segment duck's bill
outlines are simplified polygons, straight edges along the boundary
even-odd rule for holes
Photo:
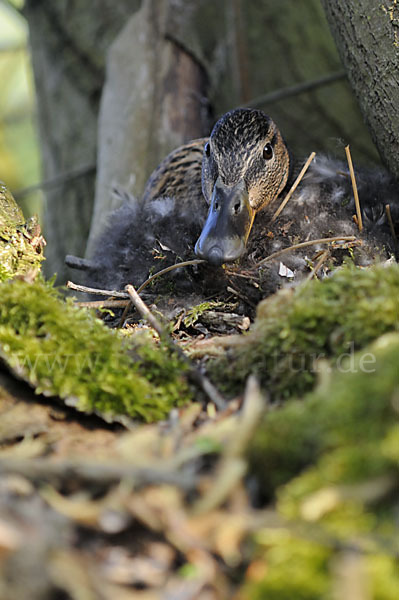
[[[245,251],[247,240],[254,220],[255,212],[250,205],[247,191],[243,182],[238,183],[235,187],[227,187],[218,179],[214,187],[210,206],[206,222],[195,247],[195,253],[213,265],[218,266],[238,259]]]

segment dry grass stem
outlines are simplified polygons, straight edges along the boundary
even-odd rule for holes
[[[355,175],[351,156],[350,151],[350,147],[348,144],[345,148],[346,155],[351,178],[352,185],[354,196],[356,210],[357,220],[358,227],[360,232],[362,231],[363,227],[360,205],[357,188]]]
[[[98,309],[105,308],[123,308],[131,304],[129,300],[98,300],[100,301],[75,302],[75,305],[79,307],[92,308]]]
[[[164,328],[161,323],[151,312],[147,306],[141,298],[138,293],[132,285],[127,285],[125,288],[133,304],[142,317],[147,320],[151,327],[157,332],[160,337],[165,337],[165,332]]]
[[[125,292],[121,291],[109,290],[104,290],[85,286],[76,284],[70,281],[68,281],[66,285],[67,288],[76,291],[84,293],[100,295],[110,297],[128,299],[129,295]]]
[[[151,312],[132,285],[127,285],[125,289],[129,294],[131,301],[142,317],[146,319],[150,325],[158,334],[170,349],[172,351],[176,352],[179,357],[188,365],[190,378],[206,395],[215,405],[220,410],[226,409],[226,402],[219,392],[207,377],[196,368],[178,345],[176,345],[167,331],[160,322]]]
[[[158,277],[163,275],[175,269],[188,266],[200,264],[206,262],[202,259],[195,259],[191,260],[182,262],[174,264],[159,271],[150,276],[147,280],[142,283],[137,290],[137,293],[141,293],[141,291],[155,279]]]
[[[314,151],[309,156],[307,160],[295,181],[287,194],[274,214],[271,220],[271,223],[275,223],[274,222],[280,214],[286,205],[299,184],[304,176],[316,154]]]
[[[278,251],[274,253],[263,259],[256,264],[254,268],[258,268],[268,262],[282,255],[298,249],[318,244],[330,243],[335,242],[341,241],[348,242],[355,242],[361,243],[361,240],[359,240],[354,236],[336,236],[334,237],[317,239],[299,243],[288,247]]]
[[[385,211],[389,225],[391,233],[392,236],[394,241],[396,241],[396,234],[394,224],[392,218],[390,207],[389,203],[388,205],[387,203],[385,206]]]
[[[321,255],[315,266],[312,271],[307,278],[307,280],[310,280],[314,278],[317,274],[321,267],[324,263],[328,257],[330,253],[328,249],[321,254]]]
[[[239,298],[254,308],[256,308],[256,304],[255,304],[248,298],[245,295],[231,287],[232,286],[227,286],[227,291],[231,293],[235,296]]]

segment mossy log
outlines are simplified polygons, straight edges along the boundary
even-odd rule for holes
[[[78,410],[89,413],[94,412],[109,420],[119,419],[121,415],[151,421],[165,418],[173,407],[183,404],[193,397],[185,376],[187,365],[174,354],[143,333],[123,338],[115,331],[109,329],[89,311],[75,307],[71,298],[65,301],[59,292],[41,281],[31,283],[21,280],[0,284],[0,356],[16,376],[28,382],[39,393],[60,398]]]
[[[284,289],[258,304],[256,321],[249,335],[240,339],[234,339],[222,357],[214,360],[209,367],[216,380],[233,393],[240,392],[248,375],[252,373],[257,375],[265,391],[275,399],[281,399],[293,396],[300,396],[311,389],[316,380],[322,360],[330,360],[333,366],[339,366],[357,350],[362,348],[382,334],[398,329],[399,265],[393,264],[388,266],[378,265],[365,269],[348,264],[332,272],[332,276],[321,281],[315,280],[305,282],[294,289]]]
[[[0,282],[16,276],[26,275],[30,273],[36,274],[40,269],[41,263],[44,259],[43,250],[45,243],[41,235],[39,226],[36,218],[34,217],[25,222],[25,220],[22,212],[4,183],[0,182]]]
[[[334,590],[344,585],[342,576],[333,566],[345,564],[355,557],[361,565],[363,577],[354,571],[352,585],[359,587],[367,580],[368,597],[383,600],[395,600],[399,583],[396,559],[399,550],[395,520],[399,474],[399,437],[397,391],[399,386],[398,354],[399,350],[399,333],[392,333],[381,337],[354,356],[345,366],[328,373],[314,392],[300,400],[292,400],[278,410],[269,412],[262,421],[249,449],[250,470],[265,497],[277,496],[277,511],[282,520],[280,529],[264,528],[257,537],[257,553],[267,563],[267,575],[258,582],[245,586],[244,598],[258,599],[268,597],[279,599],[298,597],[309,600],[330,597]],[[347,592],[336,597],[354,597]]]

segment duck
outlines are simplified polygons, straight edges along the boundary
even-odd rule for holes
[[[294,243],[338,236],[356,238],[356,243],[345,245],[346,254],[356,255],[358,264],[365,265],[397,255],[396,227],[399,221],[399,189],[395,178],[382,168],[356,168],[356,177],[364,228],[361,234],[354,219],[355,206],[349,169],[343,161],[326,156],[317,156],[276,222],[272,217],[276,208],[291,186],[303,163],[294,158],[274,120],[259,109],[238,108],[224,114],[215,124],[209,137],[194,140],[174,150],[162,161],[149,178],[139,202],[123,192],[118,192],[122,206],[111,214],[90,261],[85,263],[85,284],[93,287],[116,290],[121,289],[129,282],[138,287],[152,274],[172,264],[198,258],[190,268],[177,269],[159,280],[168,283],[168,290],[179,296],[193,293],[208,297],[245,284],[246,288],[239,296],[247,299],[252,306],[259,300],[293,279],[291,275],[284,277],[281,272],[281,260],[265,262],[265,257],[276,254]],[[312,259],[327,247],[321,242],[300,252],[293,251],[284,255],[284,268],[299,281],[312,267]],[[330,247],[329,259],[336,264],[343,259],[343,246]],[[262,269],[255,269],[262,262]]]

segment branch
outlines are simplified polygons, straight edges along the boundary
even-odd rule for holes
[[[280,89],[255,98],[243,106],[244,107],[256,108],[264,105],[271,104],[286,98],[294,96],[320,88],[346,78],[346,71],[339,71],[322,77],[298,84]]]
[[[226,402],[210,380],[195,367],[184,353],[179,346],[176,345],[171,337],[157,318],[151,312],[147,306],[140,297],[135,289],[132,285],[127,285],[125,289],[128,293],[133,304],[143,318],[145,318],[158,334],[160,338],[164,341],[171,351],[177,353],[180,359],[188,366],[189,370],[188,374],[193,383],[200,387],[209,399],[221,410],[226,409]]]
[[[361,240],[359,240],[354,236],[335,236],[337,237],[324,238],[313,240],[308,241],[296,244],[283,249],[276,252],[263,259],[257,263],[254,267],[256,269],[268,262],[278,257],[283,254],[299,249],[310,246],[314,245],[319,244],[329,243],[339,241],[354,242],[361,243]]]
[[[54,187],[59,187],[65,183],[95,172],[96,170],[96,165],[92,164],[79,167],[70,171],[60,174],[48,179],[14,192],[13,193],[14,198],[17,200],[35,191],[50,189]]]
[[[289,191],[272,217],[271,222],[272,224],[276,220],[288,202],[294,192],[298,186],[305,174],[316,154],[314,151],[309,156],[303,167],[300,172]]]
[[[91,294],[101,295],[103,296],[120,298],[127,299],[129,298],[129,294],[125,292],[121,291],[109,290],[105,290],[94,288],[88,287],[81,285],[76,284],[70,281],[68,281],[66,285],[67,288],[80,292]]]
[[[0,459],[0,474],[17,473],[33,481],[40,479],[45,481],[80,479],[94,483],[109,484],[119,482],[124,479],[131,480],[137,485],[147,485],[163,483],[171,484],[186,489],[192,489],[195,485],[195,479],[187,474],[173,471],[169,471],[164,468],[139,468],[128,464],[112,463],[107,464],[91,461],[84,461],[62,460],[56,462],[51,459],[44,458],[18,459]]]
[[[202,259],[195,259],[191,260],[182,262],[174,264],[163,269],[157,272],[152,275],[145,281],[140,286],[137,291],[137,293],[141,293],[142,290],[156,278],[178,268],[188,266],[200,264],[206,261]]]

